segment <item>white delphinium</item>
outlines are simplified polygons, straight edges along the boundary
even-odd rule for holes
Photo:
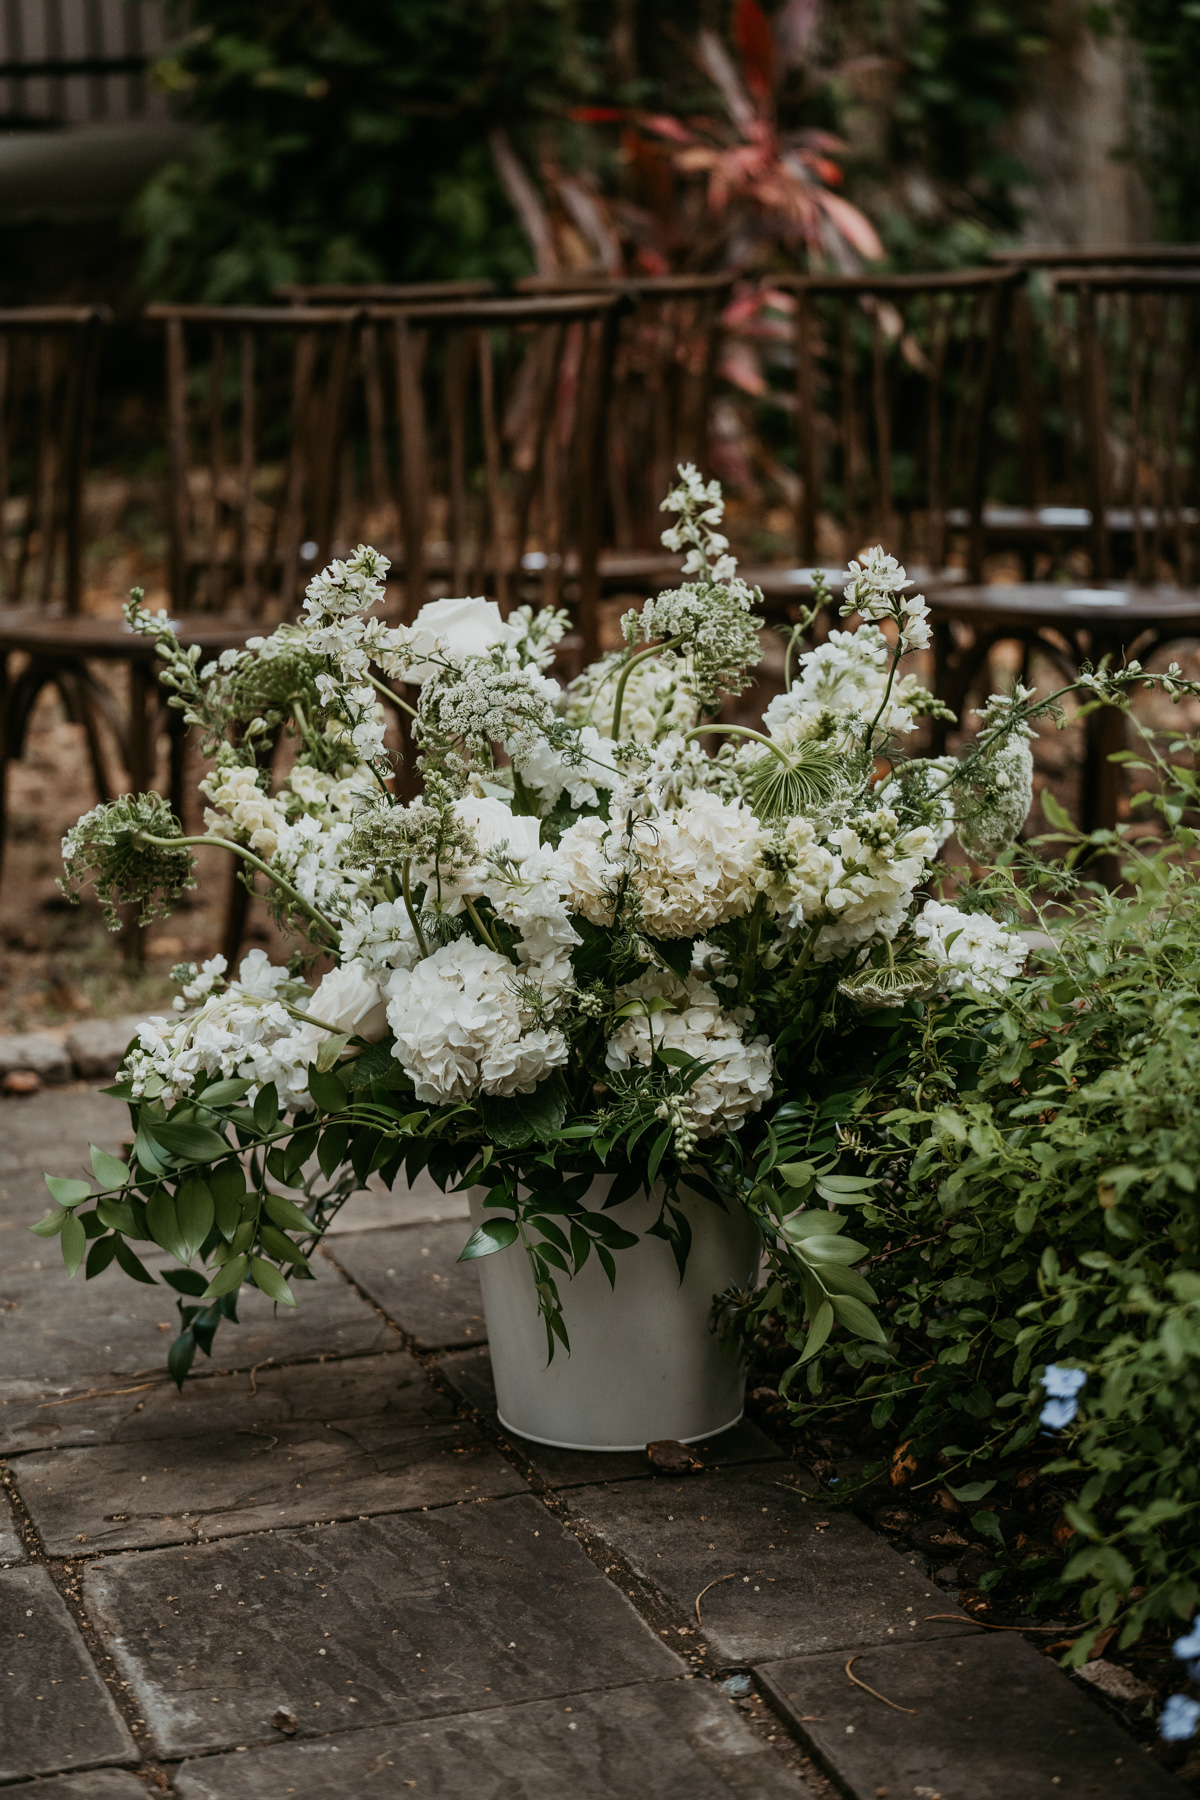
[[[723,520],[724,502],[720,481],[714,478],[706,484],[692,463],[679,466],[679,483],[660,504],[660,511],[680,514],[678,525],[666,527],[660,535],[664,547],[673,551],[687,550],[683,572],[687,574],[704,574],[714,582],[725,581],[736,572],[736,562],[728,553],[728,540],[714,529]]]
[[[402,646],[408,637],[404,628],[388,628],[376,619],[369,630],[363,612],[384,598],[389,559],[361,544],[347,561],[335,561],[312,578],[306,590],[301,621],[292,631],[310,653],[325,659],[331,665],[316,676],[316,689],[327,712],[345,724],[359,761],[374,765],[384,754],[385,716],[368,674],[371,656],[379,657],[390,645]],[[263,640],[249,640],[248,648],[261,649]]]
[[[1016,838],[1027,817],[1032,803],[1034,766],[1030,740],[1035,734],[1022,719],[1013,720],[1014,709],[1032,698],[1032,691],[1018,684],[1010,695],[992,694],[982,714],[976,755],[972,754],[957,785],[958,837],[968,854],[983,863],[994,861]]]
[[[218,993],[208,992],[195,1011],[173,1021],[154,1016],[139,1026],[138,1045],[129,1053],[119,1075],[130,1081],[134,1097],[158,1097],[168,1104],[193,1092],[198,1076],[243,1076],[261,1086],[274,1079],[282,1098],[293,1103],[306,1092],[306,1069],[318,1041],[318,1033],[295,1022],[282,997],[294,992],[308,994],[302,984],[294,984],[286,969],[271,964],[264,951],[254,950],[242,961],[238,977]]]
[[[652,937],[670,938],[691,936],[745,914],[753,900],[757,856],[764,831],[749,808],[698,789],[681,806],[650,818],[636,817],[610,824],[600,819],[580,819],[561,836],[558,853],[576,910],[598,924],[612,924],[618,893],[627,884],[637,896],[642,928]]]
[[[931,900],[927,901],[913,927],[914,936],[921,942],[925,956],[939,967],[941,992],[955,992],[970,987],[984,993],[999,994],[1022,972],[1028,949],[1020,937],[986,914],[967,914],[948,904]]]
[[[684,984],[667,977],[649,975],[617,992],[619,1003],[661,995],[675,1000],[676,1009],[621,1020],[606,1046],[606,1067],[617,1070],[649,1065],[656,1050],[676,1049],[712,1066],[703,1071],[683,1098],[683,1108],[696,1137],[704,1140],[741,1127],[746,1115],[758,1111],[771,1093],[773,1061],[769,1040],[764,1036],[747,1037],[746,1030],[753,1016],[749,1010],[724,1011],[711,984],[692,975]]]
[[[933,640],[928,620],[929,608],[923,595],[906,595],[903,590],[913,585],[897,559],[875,546],[849,563],[849,577],[843,588],[842,616],[858,611],[867,622],[891,619],[897,624],[900,648],[904,651],[926,649]]]
[[[532,1091],[543,1077],[567,1061],[567,1045],[561,1031],[537,1026],[520,1004],[514,966],[503,956],[464,937],[443,946],[408,970],[399,970],[390,978],[387,1017],[396,1038],[395,1055],[413,1082],[417,1099],[434,1104],[472,1099],[482,1093],[507,1095]]]
[[[888,696],[887,691],[893,652],[879,627],[866,624],[854,632],[832,630],[826,642],[798,657],[796,678],[788,691],[773,698],[762,717],[769,734],[786,747],[797,737],[796,723],[816,720],[828,713],[845,716],[845,723],[836,735],[845,748],[864,735],[865,728],[877,719],[877,729],[888,734],[905,734],[915,729],[914,700],[926,697],[913,676],[897,677]]]

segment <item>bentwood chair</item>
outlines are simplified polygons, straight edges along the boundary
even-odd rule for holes
[[[0,861],[5,847],[7,765],[20,755],[37,698],[47,686],[56,686],[70,719],[83,726],[98,797],[108,797],[110,788],[99,731],[100,719],[118,723],[113,699],[90,665],[112,635],[108,622],[82,615],[82,507],[98,348],[109,310],[92,306],[0,310]]]
[[[604,513],[604,446],[617,330],[628,302],[619,294],[599,293],[367,308],[364,324],[363,374],[367,431],[366,488],[381,487],[395,496],[396,572],[402,583],[404,616],[411,618],[434,593],[484,592],[505,610],[525,599],[571,608],[585,652],[596,654],[600,547]]]
[[[467,279],[406,283],[318,284],[309,285],[297,284],[279,286],[274,291],[276,296],[290,304],[352,306],[368,304],[416,304],[428,302],[476,299],[494,294],[495,284],[489,279]]]
[[[1200,636],[1200,468],[1200,269],[1096,268],[1054,271],[1047,358],[1059,375],[1063,432],[1057,450],[1060,478],[1068,482],[1086,522],[1080,540],[1090,553],[1091,575],[1072,584],[1034,583],[967,588],[933,598],[938,692],[958,711],[981,677],[996,642],[1007,639],[1022,643],[1026,659],[1039,652],[1070,680],[1085,660],[1145,658],[1182,639]],[[1122,773],[1110,758],[1124,747],[1124,719],[1115,709],[1101,708],[1089,716],[1079,819],[1085,829],[1113,827],[1119,813]]]
[[[689,461],[704,467],[708,461],[709,425],[723,310],[733,289],[733,273],[652,276],[528,276],[517,283],[518,290],[530,293],[617,292],[630,302],[621,324],[614,360],[607,465],[610,510],[601,565],[602,581],[606,588],[675,574],[679,560],[660,550],[663,519],[658,504],[674,482],[677,465]]]

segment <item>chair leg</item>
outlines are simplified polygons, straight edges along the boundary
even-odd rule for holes
[[[167,707],[166,721],[169,744],[169,802],[173,815],[183,824],[185,764],[187,729],[181,710],[174,707]]]
[[[229,873],[229,885],[222,931],[222,950],[230,971],[235,968],[243,939],[249,906],[250,895],[240,876],[238,861],[235,857]]]
[[[56,683],[71,722],[82,725],[89,754],[97,800],[103,802],[110,800],[112,795],[98,730],[91,681],[85,670],[66,668],[59,671]]]

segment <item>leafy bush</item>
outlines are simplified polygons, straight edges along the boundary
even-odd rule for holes
[[[888,1347],[843,1343],[806,1359],[810,1400],[798,1397],[800,1363],[788,1374],[796,1416],[809,1422],[848,1401],[864,1406],[909,1467],[936,1468],[963,1500],[981,1500],[1050,1451],[1039,1473],[1067,1495],[1066,1516],[1075,1532],[1033,1598],[1048,1603],[1078,1584],[1086,1630],[1071,1655],[1082,1662],[1100,1630],[1118,1620],[1125,1645],[1150,1622],[1190,1617],[1200,1599],[1200,899],[1194,876],[1196,776],[1153,755],[1163,784],[1154,799],[1165,833],[1123,850],[1126,886],[1115,894],[1090,885],[1057,892],[1052,910],[1033,904],[1012,871],[991,877],[975,897],[1009,880],[1010,900],[1046,932],[1027,972],[984,1010],[966,998],[879,1015],[835,1051],[841,1067],[820,1108],[808,1108],[811,1139],[877,1179],[860,1216],[873,1253],[862,1267],[893,1329]],[[1046,1366],[1062,1361],[1087,1373],[1076,1416],[1058,1439],[1040,1425]],[[800,1344],[798,1293],[776,1283],[758,1306],[790,1319],[793,1343]],[[1051,800],[1045,803],[1069,848],[1060,877],[1087,847]],[[971,1522],[1003,1546],[1002,1519],[977,1513]]]

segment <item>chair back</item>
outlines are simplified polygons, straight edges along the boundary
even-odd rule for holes
[[[505,609],[526,597],[548,604],[571,603],[587,649],[596,646],[599,550],[605,509],[602,478],[606,423],[618,321],[627,303],[619,293],[595,293],[367,309],[360,339],[367,428],[366,484],[369,494],[395,494],[396,571],[403,574],[403,615],[411,618],[432,593],[487,593]]]
[[[286,618],[294,612],[306,576],[328,559],[336,539],[360,308],[157,305],[146,308],[146,318],[164,328],[168,438],[168,511],[172,607],[181,612],[235,613],[248,618]]]
[[[794,293],[798,486],[797,529],[799,556],[806,564],[854,555],[867,542],[880,541],[903,560],[933,575],[943,570],[954,533],[962,534],[968,577],[979,580],[983,551],[982,514],[990,410],[1011,295],[1021,277],[1005,268],[937,274],[848,277],[771,276],[771,285]]]
[[[1191,585],[1200,579],[1200,267],[1172,269],[1131,268],[1060,271],[1052,275],[1053,297],[1051,359],[1062,381],[1065,449],[1091,520],[1090,541],[1093,574],[1099,578],[1131,574],[1141,583],[1173,581]]]
[[[604,292],[623,294],[629,304],[621,324],[614,362],[607,458],[608,506],[606,545],[618,551],[658,550],[663,522],[658,503],[674,483],[676,466],[684,462],[708,464],[709,423],[722,313],[733,286],[733,273],[616,277],[598,275],[526,277],[517,283],[518,290],[531,293]]]
[[[279,286],[274,291],[277,297],[291,304],[344,306],[374,303],[416,303],[477,298],[493,294],[495,284],[487,279],[468,279],[397,284],[391,283],[290,285]]]
[[[82,598],[82,501],[100,336],[111,313],[103,306],[0,309],[0,605],[80,612]]]
[[[1095,245],[1071,248],[1036,246],[1023,246],[991,251],[987,259],[990,264],[1027,270],[1034,269],[1080,270],[1092,268],[1130,268],[1145,267],[1164,268],[1200,266],[1200,244],[1170,244],[1151,243],[1134,245]]]

